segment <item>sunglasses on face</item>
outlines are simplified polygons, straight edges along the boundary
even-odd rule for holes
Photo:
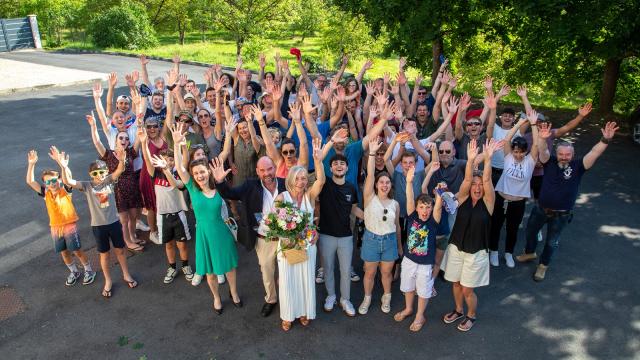
[[[104,170],[94,170],[90,172],[90,174],[92,177],[96,177],[105,175],[109,172],[108,171],[103,169]]]
[[[286,156],[291,156],[295,155],[296,151],[294,150],[282,150],[282,154]]]
[[[206,118],[210,117],[210,115],[206,113],[198,115],[198,118]]]
[[[374,155],[381,157],[382,157],[386,154],[384,153],[377,153]]]
[[[149,129],[157,129],[160,127],[157,125],[146,125],[146,128]]]
[[[452,150],[446,149],[448,150],[439,150],[439,153],[442,154],[451,154]]]
[[[190,119],[185,119],[181,118],[180,120],[179,118],[179,122],[188,124],[192,124],[194,122]]]
[[[418,95],[426,95],[426,92],[418,92]]]
[[[129,141],[129,137],[118,137],[118,140],[124,141],[123,140]]]
[[[52,185],[58,182],[58,178],[57,177],[53,177],[48,180],[44,180],[45,185]]]
[[[467,123],[467,126],[479,126],[482,124],[479,122],[471,122]]]
[[[387,221],[387,216],[386,216],[388,213],[388,209],[385,208],[383,211],[383,215],[384,214],[382,218],[382,221]]]

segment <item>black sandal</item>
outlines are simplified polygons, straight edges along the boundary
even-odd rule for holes
[[[445,314],[443,318],[443,322],[446,324],[450,324],[464,317],[464,314],[459,312],[458,312],[454,309],[452,312]],[[451,316],[456,316],[453,318],[451,318]]]
[[[457,327],[458,330],[464,332],[470,331],[472,327],[473,327],[476,320],[476,318],[472,318],[467,316]],[[469,324],[468,326],[466,325]]]
[[[110,298],[112,296],[112,292],[111,289],[107,290],[106,288],[103,288],[102,295],[105,298]]]
[[[138,285],[137,281],[134,279],[130,280],[132,281],[127,281],[125,278],[125,282],[127,282],[128,286],[128,287],[132,289],[137,287]]]

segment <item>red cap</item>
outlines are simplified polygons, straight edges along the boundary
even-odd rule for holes
[[[299,61],[301,58],[301,52],[297,47],[296,49],[295,47],[290,49],[290,54],[296,56],[297,60]]]

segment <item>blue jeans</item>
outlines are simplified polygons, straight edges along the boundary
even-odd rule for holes
[[[538,204],[532,208],[531,213],[529,217],[526,229],[526,242],[525,253],[530,254],[535,252],[537,244],[537,234],[546,223],[547,227],[547,234],[543,251],[540,257],[540,264],[548,266],[555,251],[559,245],[559,238],[562,231],[569,221],[571,216],[570,213],[547,215],[544,210]]]

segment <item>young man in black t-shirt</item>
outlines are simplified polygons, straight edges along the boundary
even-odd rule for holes
[[[334,272],[335,257],[337,252],[340,271],[340,305],[345,313],[349,316],[355,316],[355,309],[350,301],[351,263],[353,251],[353,240],[350,217],[352,213],[358,217],[363,219],[363,212],[358,207],[357,192],[355,186],[344,180],[348,167],[347,157],[336,153],[329,161],[332,177],[327,179],[319,197],[321,214],[319,226],[319,244],[323,267],[325,271],[325,286],[328,294],[323,308],[326,312],[332,311],[336,302]]]

